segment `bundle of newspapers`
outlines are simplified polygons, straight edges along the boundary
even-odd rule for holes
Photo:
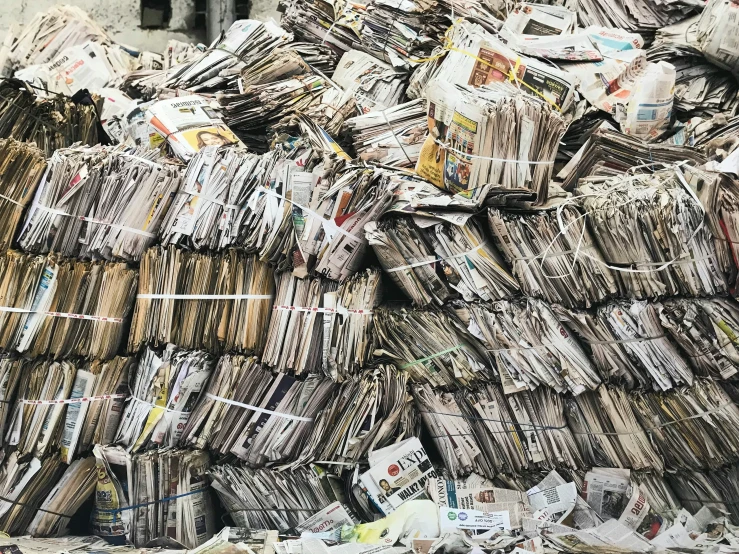
[[[131,454],[117,446],[98,446],[94,450],[97,481],[95,488],[95,504],[92,511],[92,528],[97,535],[112,541],[123,539],[135,545],[143,545],[158,537],[168,536],[184,548],[193,548],[206,542],[215,531],[211,494],[207,474],[210,464],[207,453],[202,451],[182,450],[152,450],[138,454]]]
[[[124,339],[123,335],[126,321],[131,312],[139,273],[123,263],[84,262],[61,258],[55,255],[39,256],[9,250],[0,257],[0,272],[2,276],[0,318],[2,329],[0,344],[3,349],[17,351],[31,356],[50,355],[58,359],[67,356],[81,356],[96,359],[108,359],[115,355]]]
[[[36,144],[49,158],[58,149],[67,147],[77,142],[90,145],[100,144],[102,138],[99,133],[97,111],[100,97],[88,97],[89,102],[74,102],[71,98],[61,95],[57,95],[46,98],[39,98],[28,85],[16,80],[1,80],[0,85],[0,138],[13,138],[17,140]]]
[[[159,229],[180,186],[180,175],[178,166],[164,159],[160,160],[156,151],[141,148],[126,150],[98,147],[77,147],[57,150],[49,160],[46,172],[41,181],[18,237],[19,244],[26,251],[37,253],[55,252],[78,258],[139,260],[144,251],[156,240]]]
[[[204,349],[214,353],[233,350],[261,353],[265,344],[267,323],[271,314],[274,289],[273,271],[268,265],[241,251],[231,249],[219,254],[203,254],[181,250],[174,247],[153,247],[145,252],[141,259],[140,274],[128,343],[129,352],[137,352],[146,344],[157,345],[176,344],[185,348]]]

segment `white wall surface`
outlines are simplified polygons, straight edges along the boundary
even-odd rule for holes
[[[27,22],[37,13],[45,10],[58,3],[66,3],[75,5],[86,11],[89,15],[106,29],[117,42],[136,48],[162,52],[170,38],[191,42],[205,42],[204,32],[197,32],[190,30],[194,18],[195,0],[171,0],[172,14],[168,28],[160,30],[141,29],[140,0],[66,0],[6,0],[0,3],[0,41],[12,23],[22,24]]]

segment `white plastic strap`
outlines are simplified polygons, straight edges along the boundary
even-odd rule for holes
[[[23,204],[11,198],[4,195],[0,194],[0,198],[1,198],[16,205],[21,207],[25,207],[25,204]]]
[[[207,397],[220,402],[258,412],[298,421],[310,422],[314,419],[301,416],[279,412],[243,403],[217,396],[211,393],[206,393]]]
[[[123,398],[127,398],[128,394],[110,394],[106,395],[87,397],[53,400],[37,400],[21,399],[17,401],[21,404],[34,405],[48,405],[69,404],[73,404],[90,402],[114,399]]]
[[[458,155],[470,158],[503,162],[524,164],[531,165],[554,165],[554,161],[532,161],[512,159],[506,159],[482,156],[469,154],[446,145],[438,139],[435,139],[435,143],[441,147],[442,149],[451,151]]]
[[[401,266],[394,267],[386,270],[386,272],[391,273],[422,266],[434,263],[468,256],[487,245],[487,241],[482,241],[479,245],[472,249],[463,253],[447,257],[441,258],[434,257],[427,260]]]
[[[241,206],[234,204],[228,204],[214,197],[209,196],[195,191],[183,190],[179,190],[178,193],[190,195],[195,196],[212,203],[223,206],[226,209],[233,210],[237,210],[241,209]]]
[[[123,152],[118,155],[136,160],[154,167],[162,168],[166,167],[161,164],[140,156],[135,155]]]
[[[189,414],[192,412],[174,410],[145,401],[138,398],[134,396],[130,396],[129,399],[135,402],[146,405],[152,408],[156,408],[167,412],[183,414]]]
[[[364,315],[372,315],[373,311],[364,309],[357,309],[333,308],[309,307],[282,305],[274,305],[272,310],[281,310],[303,312],[326,313],[344,313],[342,312]]]
[[[64,211],[52,208],[35,203],[31,207],[38,209],[57,215],[74,218],[87,222],[106,226],[137,234],[151,238],[156,238],[156,234],[138,229],[88,217],[70,214]]]
[[[224,295],[208,294],[168,294],[145,293],[136,295],[138,299],[165,299],[188,300],[229,300],[252,299],[263,300],[268,299],[272,299],[272,295],[261,295],[239,294]]]
[[[259,192],[263,192],[266,194],[289,202],[294,206],[300,209],[306,214],[320,220],[327,232],[337,231],[342,234],[360,243],[361,239],[355,235],[343,229],[335,223],[335,221],[326,219],[320,214],[308,208],[294,202],[290,199],[279,193],[273,190],[261,186],[256,189]]]
[[[0,306],[0,312],[23,313],[36,313],[56,317],[60,317],[85,320],[110,322],[115,323],[123,323],[123,318],[112,317],[70,313],[47,311],[30,310],[22,308]]]

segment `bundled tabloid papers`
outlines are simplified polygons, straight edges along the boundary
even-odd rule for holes
[[[374,322],[377,341],[375,355],[389,355],[394,360],[400,369],[408,372],[412,382],[427,382],[434,386],[451,386],[495,379],[489,360],[481,343],[465,327],[456,315],[434,310],[395,310],[387,308],[377,308],[374,313]]]
[[[159,101],[149,106],[145,113],[147,122],[151,130],[150,137],[151,146],[157,146],[163,142],[167,143],[175,155],[186,162],[205,146],[221,146],[238,143],[238,139],[225,124],[218,113],[214,110],[207,98],[196,95],[189,95]]]
[[[42,99],[37,97],[30,88],[15,80],[3,80],[0,84],[0,138],[13,138],[20,141],[35,143],[49,158],[57,149],[67,147],[79,141],[83,144],[98,144],[100,140],[98,129],[97,107],[94,103],[86,104],[76,103],[64,96],[54,96]],[[93,97],[92,101],[99,102],[99,98]]]
[[[340,60],[332,77],[335,83],[354,96],[360,109],[364,113],[371,111],[379,111],[396,106],[403,102],[405,84],[407,77],[406,73],[366,53],[354,49],[344,54]]]
[[[704,220],[705,210],[677,166],[653,174],[618,177],[611,179],[595,178],[581,181],[576,192],[582,196],[582,206],[588,216],[588,223],[609,267],[613,269],[620,290],[625,294],[638,298],[677,294],[696,295],[720,294],[727,290],[726,277],[721,270],[711,230]],[[580,252],[581,256],[592,256],[586,252]]]
[[[294,371],[295,375],[318,372],[323,366],[323,346],[329,338],[323,335],[330,326],[329,319],[334,312],[327,312],[324,300],[325,294],[335,293],[337,286],[335,282],[317,277],[311,278],[297,279],[288,271],[279,276],[267,337],[266,347],[262,357],[263,363],[279,372],[290,372]]]
[[[166,88],[184,89],[196,92],[217,89],[236,79],[244,62],[251,59],[258,60],[266,55],[275,48],[288,42],[292,37],[272,21],[264,22],[253,20],[238,20],[231,25],[227,31],[219,36],[207,50],[177,67],[165,83]]]
[[[24,68],[30,65],[48,63],[58,56],[64,49],[83,44],[91,40],[100,43],[109,43],[110,39],[105,31],[83,10],[75,6],[67,5],[55,5],[45,12],[36,13],[35,17],[23,27],[22,31],[12,28],[0,51],[0,66],[3,76],[10,77],[15,70]]]
[[[336,500],[336,496],[328,485],[321,482],[327,479],[322,479],[319,472],[309,468],[305,468],[291,472],[277,472],[266,469],[255,470],[226,464],[210,467],[209,476],[213,479],[212,485],[229,514],[237,524],[245,527],[287,530],[296,526]]]
[[[399,373],[393,365],[383,364],[345,380],[315,421],[310,437],[295,464],[299,465],[314,459],[329,462],[349,463],[363,460],[383,447],[392,445],[409,436],[418,436],[420,422],[413,406],[412,399],[406,392],[407,374]]]
[[[569,333],[546,303],[533,299],[522,301],[499,301],[488,307],[474,304],[469,306],[470,332],[481,338],[496,363],[504,391],[508,393],[529,389],[533,390],[540,385],[546,385],[561,393],[567,390],[576,395],[588,390],[594,390],[602,381],[576,337]]]
[[[380,270],[370,268],[344,280],[335,292],[329,292],[324,295],[324,306],[335,311],[324,314],[323,371],[335,381],[341,381],[356,370],[366,367],[373,353],[374,332],[374,309],[380,302],[382,295],[382,275]]]
[[[566,130],[566,122],[558,110],[545,101],[519,92],[511,84],[494,82],[492,86],[476,89],[466,85],[454,85],[440,76],[429,84],[428,107],[429,134],[421,150],[416,168],[417,173],[440,188],[473,200],[479,205],[484,201],[490,189],[497,185],[506,188],[525,188],[534,191],[541,202],[546,199],[558,142]],[[519,130],[515,135],[508,132],[512,128]]]
[[[526,212],[510,212],[492,208],[488,209],[488,223],[497,247],[511,265],[513,274],[520,283],[525,294],[569,307],[586,307],[596,304],[617,293],[616,280],[605,263],[585,219],[574,206],[564,205],[557,209]]]
[[[123,338],[124,320],[131,312],[139,273],[124,263],[107,263],[74,261],[54,256],[36,256],[8,250],[0,259],[0,273],[2,280],[0,295],[4,300],[0,312],[0,345],[5,349],[13,349],[31,356],[48,354],[57,358],[68,356],[80,356],[95,359],[108,359],[115,355]]]
[[[211,494],[206,473],[210,466],[208,455],[204,451],[155,450],[133,455],[128,453],[120,447],[97,445],[94,451],[98,478],[95,490],[95,504],[91,517],[93,530],[98,535],[112,541],[126,540],[141,547],[157,537],[169,537],[184,547],[193,548],[206,542],[214,533],[215,523]]]
[[[48,162],[48,167],[40,183],[18,237],[19,244],[26,251],[38,253],[57,252],[61,254],[80,258],[138,260],[146,249],[155,242],[159,228],[167,214],[180,185],[180,171],[177,165],[163,158],[159,158],[156,151],[140,148],[123,151],[119,149],[99,147],[79,147],[57,150]]]
[[[397,167],[415,167],[423,143],[427,134],[426,111],[423,101],[418,99],[383,110],[372,111],[346,120],[345,127],[352,134],[355,152],[362,161],[376,162]]]
[[[383,268],[416,305],[441,304],[459,295],[469,301],[476,299],[495,300],[512,296],[518,291],[518,284],[509,273],[500,255],[492,244],[487,242],[477,221],[463,216],[451,222],[429,218],[390,218],[367,224],[364,231]]]
[[[219,254],[205,254],[183,251],[173,247],[155,247],[146,251],[141,261],[141,273],[128,343],[129,350],[134,353],[147,343],[163,345],[173,343],[188,348],[202,348],[215,353],[231,350],[261,352],[265,343],[266,327],[271,313],[274,284],[273,271],[268,265],[241,251],[229,250]]]
[[[160,355],[150,349],[146,349],[142,354],[137,365],[130,370],[131,396],[127,401],[120,423],[115,435],[114,442],[123,446],[130,452],[137,452],[152,446],[157,447],[172,447],[178,443],[183,428],[200,394],[205,388],[216,362],[208,353],[201,351],[191,351],[179,349],[169,344]]]
[[[3,162],[0,166],[0,221],[4,222],[0,235],[0,250],[7,250],[15,238],[26,207],[30,204],[33,198],[38,184],[46,168],[46,160],[43,152],[32,144],[17,141],[13,139],[0,139],[0,158]]]

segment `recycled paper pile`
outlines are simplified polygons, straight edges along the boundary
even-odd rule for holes
[[[728,0],[569,1],[564,5],[466,0],[370,0],[367,4],[283,0],[281,22],[240,20],[208,46],[171,41],[162,55],[120,45],[78,7],[56,6],[8,34],[0,53],[0,408],[0,528],[7,551],[31,553],[174,550],[213,554],[395,554],[703,551],[717,554],[739,551],[739,6]]]

